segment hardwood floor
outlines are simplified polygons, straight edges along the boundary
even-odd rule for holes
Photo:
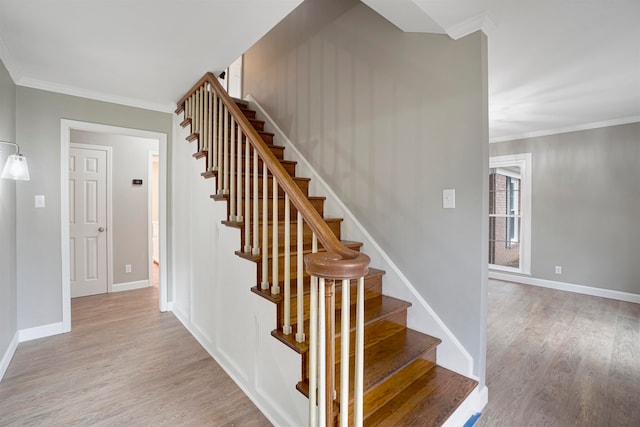
[[[266,426],[271,424],[172,314],[158,312],[157,286],[139,290],[81,298],[72,300],[72,332],[20,344],[0,386],[0,426],[6,426],[178,426]]]
[[[640,305],[636,304],[518,284],[490,281],[489,293],[487,383],[489,390],[489,402],[475,427],[492,426],[564,426],[596,427],[640,426]]]

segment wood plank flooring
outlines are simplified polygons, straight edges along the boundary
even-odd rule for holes
[[[157,286],[139,290],[81,298],[72,300],[72,332],[20,344],[0,386],[0,426],[244,426],[267,426],[271,424],[172,314],[158,312]]]
[[[640,426],[640,305],[595,297],[512,283],[489,281],[487,380],[489,391],[489,402],[477,423],[476,427],[495,426],[603,427]]]

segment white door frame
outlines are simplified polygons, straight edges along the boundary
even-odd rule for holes
[[[112,148],[108,146],[97,145],[76,143],[69,143],[69,148],[75,148],[95,150],[106,152],[106,224],[107,254],[107,292],[111,294],[113,283],[113,273],[112,224]],[[68,175],[67,177],[67,190],[68,188]],[[67,164],[67,175],[69,169]],[[70,205],[67,202],[67,207]],[[66,224],[69,224],[68,219]],[[67,236],[67,241],[69,237]]]
[[[62,244],[61,261],[62,267],[61,271],[62,279],[62,313],[63,333],[71,330],[70,272],[69,235],[69,154],[71,129],[103,133],[111,133],[152,139],[156,139],[159,143],[160,165],[160,192],[159,196],[160,212],[160,266],[159,289],[159,309],[163,312],[168,310],[169,304],[168,298],[167,249],[167,152],[167,134],[163,133],[73,120],[61,119],[61,156],[60,161],[61,169],[60,173],[61,197],[61,238]]]
[[[155,156],[160,156],[159,151],[155,150],[150,150],[148,153],[148,178],[147,176],[148,184],[147,188],[148,190],[147,196],[148,216],[148,250],[149,258],[148,262],[149,278],[149,286],[153,286],[153,235],[153,207],[152,205],[153,199],[152,195],[153,191],[153,183],[154,179],[153,166]]]

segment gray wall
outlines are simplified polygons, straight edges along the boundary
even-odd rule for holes
[[[358,1],[307,0],[244,55],[244,92],[256,98],[388,254],[474,358],[474,371],[483,380],[485,353],[486,238],[483,233],[487,209],[485,193],[488,173],[486,38],[479,32],[457,41],[442,35],[404,33]],[[456,188],[456,209],[442,209],[442,191],[446,188]]]
[[[490,155],[500,155],[532,152],[532,216],[531,277],[631,293],[640,295],[640,149],[640,122],[617,126],[490,144]],[[562,275],[553,274],[555,265],[562,265]]]
[[[61,118],[167,133],[170,151],[172,131],[172,114],[157,112],[17,86],[16,93],[16,136],[21,142],[24,154],[29,158],[31,181],[17,188],[17,263],[18,299],[18,328],[23,329],[60,322],[62,318],[61,273],[61,198],[60,163],[61,147],[60,122]],[[47,204],[45,209],[35,209],[33,204],[35,194],[45,195]]]
[[[0,360],[3,357],[10,343],[17,331],[17,317],[16,304],[17,298],[16,271],[16,186],[24,183],[0,179]],[[15,142],[15,102],[16,88],[3,63],[0,60],[0,140]],[[14,153],[14,147],[4,144],[0,144],[0,173],[8,155]]]
[[[148,193],[150,184],[148,180],[149,172],[149,152],[158,150],[158,140],[121,135],[92,132],[76,130],[71,130],[71,142],[112,147],[112,219],[113,225],[112,232],[113,240],[112,244],[113,252],[113,283],[117,284],[138,281],[149,280],[149,261],[148,244],[150,237],[148,231]],[[132,179],[143,179],[143,186],[132,185]],[[131,264],[132,269],[131,273],[125,273],[125,264]]]

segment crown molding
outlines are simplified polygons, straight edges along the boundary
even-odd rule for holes
[[[499,137],[494,137],[489,139],[489,143],[494,143],[532,138],[559,134],[580,131],[627,124],[640,122],[640,115],[626,117],[613,119],[602,121],[583,124],[551,129],[530,132]]]
[[[447,34],[453,39],[456,40],[478,31],[483,31],[488,36],[497,29],[497,25],[490,16],[488,12],[484,12],[452,26],[446,29]]]
[[[94,100],[149,110],[167,113],[173,113],[176,107],[175,103],[165,104],[155,103],[133,98],[122,97],[84,89],[72,86],[64,85],[36,79],[28,78],[23,78],[15,82],[17,86],[42,90],[67,95],[90,99]]]

